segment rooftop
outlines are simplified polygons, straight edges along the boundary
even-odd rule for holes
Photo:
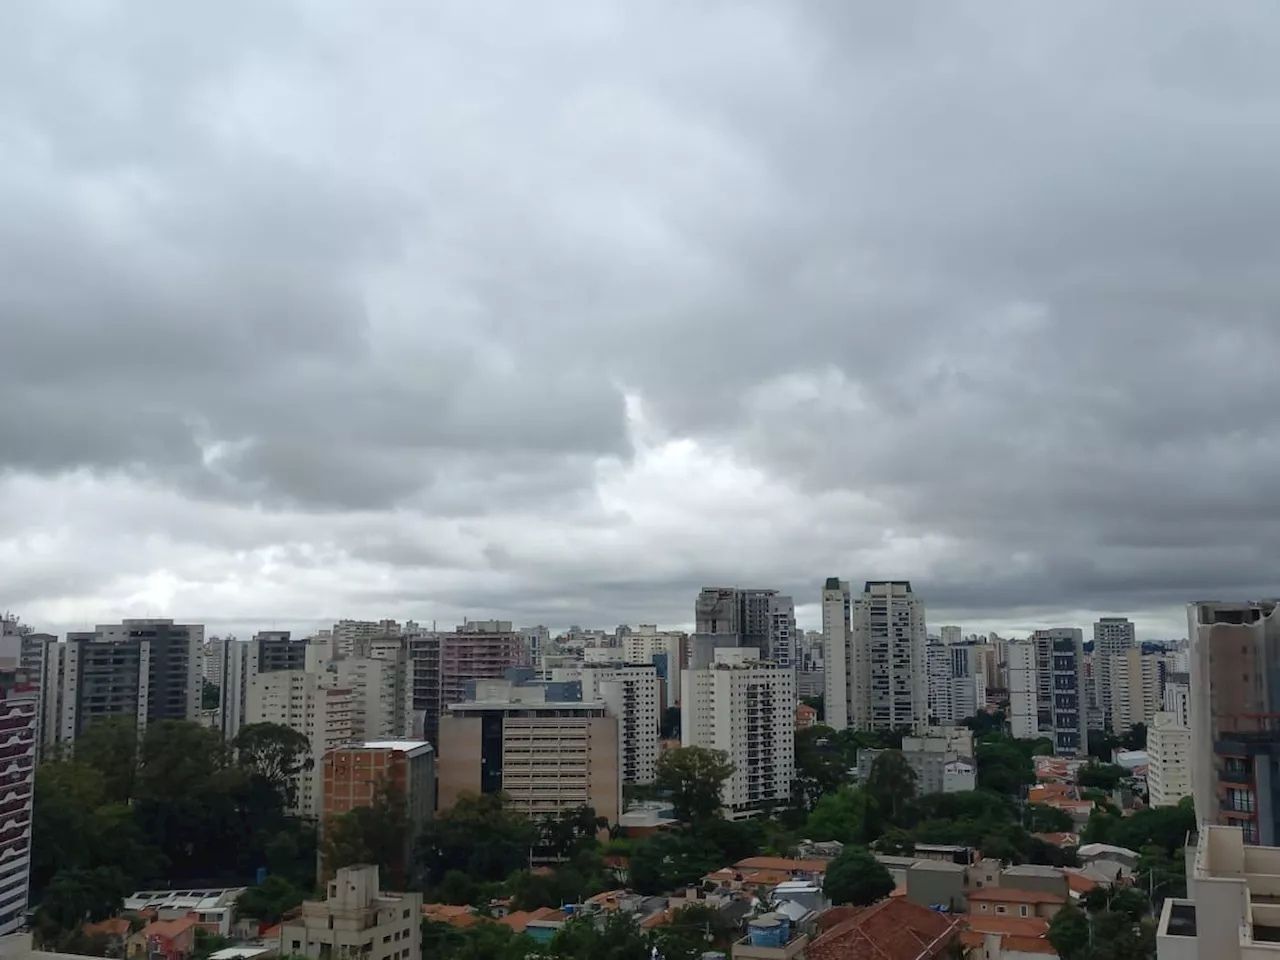
[[[874,957],[878,960],[933,960],[946,954],[953,939],[958,936],[963,920],[941,914],[903,899],[886,899],[868,908],[837,915],[846,918],[828,928],[810,944],[806,952],[806,960],[841,960],[848,957]]]
[[[358,749],[383,749],[411,753],[417,751],[433,749],[430,743],[424,740],[383,740],[365,742]]]

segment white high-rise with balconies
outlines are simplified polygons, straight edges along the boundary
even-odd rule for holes
[[[828,578],[821,594],[825,701],[825,723],[837,731],[851,727],[853,706],[850,670],[851,663],[849,646],[852,632],[851,625],[852,602],[849,582],[834,578]]]
[[[795,674],[793,669],[760,660],[755,648],[718,648],[708,668],[685,671],[683,684],[686,694],[682,703],[682,745],[723,751],[735,768],[722,789],[723,807],[730,818],[750,817],[789,799],[795,771]]]
[[[619,761],[622,782],[626,784],[651,784],[655,781],[658,755],[660,711],[659,706],[659,682],[656,665],[650,663],[591,662],[581,664],[582,701],[602,701],[611,715],[617,718],[619,735]]]
[[[923,728],[928,725],[927,633],[924,603],[913,592],[909,581],[866,581],[862,594],[853,601],[851,613],[851,634],[847,654],[851,692],[851,725],[858,729],[890,730]]]
[[[1029,640],[1008,641],[1005,646],[1006,664],[1005,669],[1010,697],[1009,718],[1012,736],[1018,739],[1036,739],[1039,735],[1037,653],[1035,644]]]
[[[1111,724],[1117,713],[1116,697],[1113,691],[1115,672],[1111,662],[1136,646],[1135,625],[1125,617],[1103,617],[1093,625],[1094,651],[1097,667],[1096,677],[1098,704],[1106,721]]]

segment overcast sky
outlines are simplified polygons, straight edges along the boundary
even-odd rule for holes
[[[932,624],[1013,631],[1128,613],[1146,638],[1185,635],[1184,601],[1280,594],[1280,10],[1275,3],[703,0],[393,0],[205,3],[14,0],[0,5],[0,603],[45,630],[145,615],[204,621],[213,629],[309,628],[341,616],[455,621],[492,616],[548,625],[687,624],[701,584],[771,585],[793,593],[810,628],[823,578],[912,579]]]

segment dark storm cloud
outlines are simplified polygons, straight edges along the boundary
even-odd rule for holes
[[[63,478],[80,468],[218,506],[219,525],[183,518],[178,500],[152,519],[157,535],[208,551],[318,542],[388,575],[350,582],[352,603],[430,602],[482,616],[498,595],[510,615],[600,623],[686,617],[700,581],[773,583],[810,602],[822,577],[912,576],[934,609],[983,621],[1004,611],[1165,611],[1190,595],[1274,593],[1266,578],[1280,563],[1280,441],[1270,383],[1280,337],[1280,195],[1272,183],[1280,158],[1280,12],[1261,2],[1214,9],[1178,2],[1067,5],[830,3],[564,3],[366,4],[255,2],[201,9],[115,3],[14,5],[0,14],[0,464],[13,477]],[[690,437],[705,454],[673,482],[639,452],[622,393],[641,399],[656,444]],[[732,464],[734,483],[767,482],[767,502],[698,503],[698,485]],[[641,479],[608,487],[599,464],[617,462]]]

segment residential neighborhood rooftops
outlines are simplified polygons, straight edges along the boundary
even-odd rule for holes
[[[746,858],[735,863],[734,867],[738,869],[773,870],[791,873],[825,873],[830,861],[824,860],[804,860],[766,856],[755,856]]]
[[[880,960],[929,960],[946,955],[952,941],[958,936],[963,919],[942,914],[902,899],[887,899],[867,908],[839,915],[846,918],[830,927],[809,944],[805,952],[806,960],[841,960],[846,957],[873,956]]]

